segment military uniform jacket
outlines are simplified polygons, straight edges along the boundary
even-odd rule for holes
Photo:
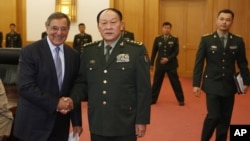
[[[244,84],[249,85],[249,81],[247,79],[249,71],[248,68],[248,63],[246,57],[244,41],[241,37],[228,33],[227,43],[225,49],[223,46],[217,33],[218,32],[213,33],[202,37],[196,56],[194,72],[193,73],[193,86],[198,87],[202,84],[202,88],[206,93],[215,94],[223,96],[227,96],[232,95],[236,93],[236,86],[233,77],[236,71],[235,68],[235,62],[240,70],[241,74],[243,78]],[[203,71],[204,64],[206,65]]]
[[[84,34],[79,34],[75,35],[73,43],[73,48],[74,48],[80,52],[82,52],[83,47],[85,43],[89,43],[92,42],[92,36],[89,34],[84,33],[86,34],[82,35]]]
[[[9,32],[11,33],[7,33],[6,38],[6,47],[14,47],[21,48],[22,47],[22,43],[21,36],[19,33],[15,32]]]
[[[82,100],[80,96],[88,95],[88,116],[90,132],[97,135],[110,136],[116,136],[135,135],[135,124],[148,124],[150,121],[151,88],[150,79],[150,69],[149,58],[145,57],[146,51],[144,45],[137,43],[133,41],[120,38],[113,50],[109,58],[109,60],[106,64],[104,57],[104,42],[100,41],[90,44],[85,47],[81,56],[81,65],[79,74],[79,78],[72,91],[71,96],[74,102]]]
[[[153,67],[154,63],[155,62],[156,64],[156,68],[158,69],[162,69],[167,70],[175,69],[178,67],[178,63],[177,56],[179,52],[179,47],[178,38],[171,35],[169,35],[167,40],[164,40],[164,36],[162,35],[155,38],[152,50],[151,60],[151,64]],[[165,64],[161,64],[160,62],[161,58],[165,58],[164,57],[168,58],[169,61]],[[155,61],[155,60],[156,54],[157,56],[156,63]],[[158,56],[157,54],[158,53]]]

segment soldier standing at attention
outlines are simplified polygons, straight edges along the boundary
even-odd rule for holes
[[[85,43],[89,43],[92,42],[92,36],[89,34],[85,33],[85,30],[86,28],[84,23],[80,23],[78,26],[80,33],[74,36],[73,47],[74,48],[80,52],[81,54],[84,45]]]
[[[179,52],[179,47],[178,38],[171,35],[171,31],[172,25],[170,22],[164,22],[162,26],[162,32],[163,34],[155,38],[152,50],[151,61],[151,69],[153,69],[153,67],[156,55],[158,52],[158,55],[155,64],[156,64],[155,68],[155,72],[153,81],[152,90],[152,104],[156,104],[161,88],[165,75],[166,72],[167,74],[171,85],[173,89],[180,106],[184,106],[184,96],[182,88],[177,71],[178,63],[177,56]]]
[[[246,56],[245,46],[244,42],[242,38],[229,32],[229,30],[233,23],[234,18],[234,14],[231,10],[227,9],[223,9],[218,13],[216,21],[217,30],[211,34],[203,36],[201,39],[199,47],[197,52],[196,57],[193,75],[193,92],[196,97],[199,97],[201,92],[200,87],[206,93],[206,98],[207,114],[204,121],[201,138],[201,141],[209,141],[213,134],[216,129],[216,141],[227,141],[227,136],[228,130],[230,123],[234,105],[235,95],[237,89],[233,77],[236,71],[235,66],[238,66],[245,86],[244,92],[246,93],[248,87],[250,83],[248,79],[249,74],[248,63]]]
[[[10,26],[10,32],[6,34],[6,47],[10,47],[21,48],[22,46],[22,41],[21,36],[20,34],[16,32],[16,25],[13,23],[11,23]]]

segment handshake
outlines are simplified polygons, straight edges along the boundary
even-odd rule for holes
[[[73,110],[74,106],[73,108],[73,102],[71,98],[69,97],[61,97],[59,100],[57,107],[57,112],[61,112],[60,113],[65,115],[66,114],[72,110]]]

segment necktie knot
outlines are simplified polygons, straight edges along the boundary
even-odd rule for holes
[[[109,45],[108,45],[104,48],[106,48],[106,52],[105,57],[106,63],[108,60],[110,55],[110,51],[112,47]]]

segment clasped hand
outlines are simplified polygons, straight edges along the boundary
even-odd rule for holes
[[[71,98],[67,97],[61,97],[59,100],[57,107],[57,112],[60,112],[62,114],[66,114],[71,111],[74,107],[73,106],[73,102]]]

